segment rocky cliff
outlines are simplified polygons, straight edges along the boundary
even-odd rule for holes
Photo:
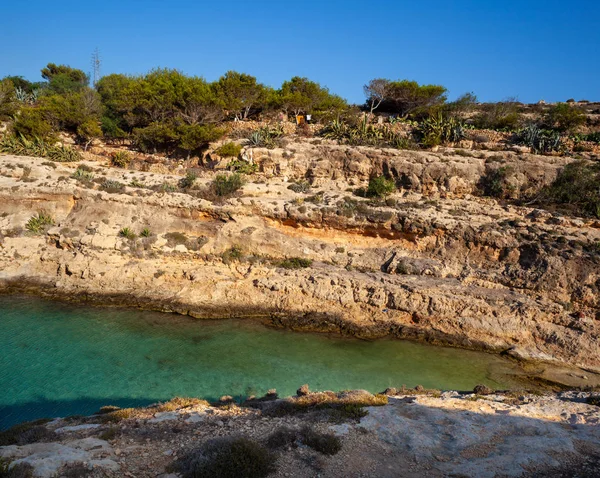
[[[129,170],[111,168],[96,157],[84,162],[88,176],[75,178],[76,165],[22,157],[0,156],[0,286],[4,292],[32,292],[60,298],[151,308],[203,317],[254,317],[273,325],[296,329],[334,332],[368,338],[390,336],[506,353],[520,358],[559,362],[600,372],[600,222],[477,195],[484,177],[503,167],[511,198],[530,196],[553,180],[570,158],[528,155],[520,151],[474,153],[451,149],[423,152],[340,146],[320,140],[296,140],[281,148],[245,150],[244,155],[259,166],[240,191],[228,198],[217,198],[208,191],[216,171],[204,167],[192,188],[176,188],[181,176],[151,162],[134,162]],[[372,176],[384,173],[395,179],[400,189],[385,199],[364,198],[353,193]],[[36,235],[24,228],[29,219],[43,209],[55,222]]]

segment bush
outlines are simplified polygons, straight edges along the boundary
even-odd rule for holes
[[[514,131],[520,127],[522,120],[519,111],[519,104],[516,100],[511,99],[497,103],[485,104],[481,106],[481,111],[474,119],[474,125],[479,128],[506,131]]]
[[[307,193],[310,189],[310,185],[308,182],[304,181],[299,181],[301,182],[296,182],[289,185],[287,189],[291,190],[297,193]]]
[[[366,192],[367,196],[374,197],[378,197],[382,198],[394,192],[396,188],[394,181],[386,179],[385,176],[378,176],[380,177],[371,178]]]
[[[238,157],[242,150],[242,146],[233,142],[229,142],[222,145],[214,151],[215,153],[223,157]]]
[[[576,161],[565,166],[556,179],[550,186],[543,189],[541,195],[541,200],[547,202],[561,204],[566,204],[574,206],[577,212],[594,216],[600,219],[600,190],[598,186],[600,183],[600,164],[583,161]]]
[[[222,259],[225,264],[229,264],[233,262],[238,261],[243,257],[242,249],[238,246],[233,246],[221,254]]]
[[[258,478],[265,477],[276,470],[275,463],[276,457],[267,449],[253,440],[243,437],[225,437],[211,440],[199,448],[190,452],[175,464],[175,468],[181,473],[184,478]]]
[[[111,157],[111,165],[117,167],[123,168],[127,168],[127,167],[131,161],[131,155],[126,151],[116,151]]]
[[[330,433],[322,433],[309,426],[306,426],[299,430],[287,427],[282,427],[278,429],[269,436],[266,441],[268,447],[272,449],[277,449],[293,447],[295,448],[297,444],[301,443],[321,453],[328,455],[333,455],[340,451],[342,446],[340,438]]]
[[[53,218],[48,214],[44,211],[40,211],[38,214],[31,217],[26,224],[25,228],[29,231],[34,234],[40,234],[44,233],[47,227],[52,225],[55,223]]]
[[[107,179],[102,182],[101,187],[101,188],[107,192],[111,193],[115,193],[120,192],[124,189],[125,185],[115,180],[113,180]]]
[[[145,228],[140,232],[140,236],[143,237],[150,237],[152,234],[149,228]]]
[[[279,266],[286,269],[296,269],[307,268],[311,266],[313,261],[310,259],[296,257],[292,257],[279,262]]]
[[[484,194],[484,195],[496,198],[505,198],[507,194],[508,190],[506,179],[509,173],[512,171],[510,167],[500,167],[496,169],[488,169],[485,175],[481,177],[479,185]]]
[[[9,468],[10,463],[2,458],[0,458],[0,478],[34,478],[34,467],[27,463],[20,463],[13,466]]]
[[[340,438],[330,433],[320,433],[309,427],[304,427],[301,431],[301,439],[303,443],[318,452],[328,455],[334,455],[340,451],[342,447]]]
[[[229,175],[223,174],[218,174],[215,178],[212,184],[214,191],[216,195],[222,197],[231,195],[242,187],[244,183],[243,177],[238,173],[234,173]]]
[[[586,114],[581,108],[565,103],[559,103],[552,107],[547,113],[545,117],[545,121],[549,127],[558,129],[558,131],[567,132],[573,131],[586,122]]]
[[[49,143],[54,143],[57,139],[55,132],[51,124],[45,119],[43,112],[39,109],[31,107],[27,107],[22,109],[20,113],[15,120],[11,127],[13,132],[17,137],[21,136],[30,140],[39,139],[43,140]]]
[[[118,121],[109,117],[105,116],[101,118],[101,130],[103,135],[106,140],[116,140],[125,139],[128,135],[119,125]]]
[[[258,165],[254,163],[250,163],[244,160],[237,159],[232,161],[228,165],[229,169],[241,174],[251,174],[255,173],[258,169]]]
[[[196,173],[192,171],[187,171],[186,176],[179,181],[179,187],[183,189],[190,189],[194,184],[197,178],[197,174]]]
[[[0,446],[6,446],[10,445],[32,443],[31,439],[40,435],[39,428],[46,423],[50,421],[50,419],[42,419],[33,421],[21,423],[1,432],[0,430]],[[34,432],[30,435],[30,430],[39,430]]]

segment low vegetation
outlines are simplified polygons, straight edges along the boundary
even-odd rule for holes
[[[298,269],[307,268],[311,266],[313,261],[311,259],[296,257],[287,258],[277,264],[284,269]]]
[[[270,450],[254,440],[242,436],[238,437],[226,437],[213,439],[196,449],[191,451],[174,463],[173,468],[185,478],[260,478],[265,477],[276,470],[276,456]]]
[[[123,168],[127,168],[132,159],[130,154],[125,151],[119,151],[114,153],[111,157],[111,164],[116,167]]]
[[[600,189],[598,185],[600,184],[600,164],[587,161],[576,161],[565,166],[556,179],[551,185],[542,190],[539,200],[543,203],[559,204],[571,207],[576,212],[583,215],[589,215],[600,219]]]
[[[235,158],[239,156],[242,150],[242,146],[238,144],[230,142],[225,143],[215,150],[215,153],[223,157],[230,157]]]
[[[54,145],[49,143],[43,139],[36,137],[29,139],[21,135],[8,135],[0,140],[0,152],[8,154],[23,156],[44,157],[56,162],[74,162],[79,161],[83,158],[78,151],[70,147],[62,145]]]
[[[28,221],[25,226],[26,230],[34,234],[40,234],[44,233],[47,228],[55,223],[54,219],[51,215],[44,211],[39,211],[36,215],[32,216]]]
[[[273,432],[266,441],[268,447],[275,450],[280,449],[295,448],[300,445],[304,445],[326,455],[334,455],[340,451],[342,447],[341,439],[334,434],[320,432],[310,426],[305,426],[300,429],[296,429],[288,427],[282,427]]]
[[[236,192],[243,186],[244,182],[243,176],[237,172],[232,174],[218,174],[215,178],[212,184],[213,189],[216,195],[220,197],[224,197],[229,196]]]
[[[0,432],[0,446],[17,445],[22,445],[39,442],[40,441],[47,441],[55,436],[54,433],[47,429],[44,424],[50,421],[50,419],[42,419],[23,423],[22,423]]]

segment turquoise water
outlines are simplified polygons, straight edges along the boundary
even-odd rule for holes
[[[337,390],[361,388],[377,392],[389,386],[417,386],[466,390],[479,383],[497,387],[510,386],[510,364],[497,356],[455,349],[429,346],[403,341],[383,340],[372,342],[271,329],[252,322],[235,320],[202,321],[180,316],[143,311],[100,308],[45,301],[29,297],[0,297],[0,429],[30,419],[93,413],[102,405],[139,406],[178,396],[190,396],[215,399],[224,394],[236,396],[264,394],[269,388],[276,388],[281,395],[292,395],[300,385],[307,383],[315,390]]]

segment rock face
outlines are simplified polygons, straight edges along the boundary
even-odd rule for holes
[[[177,184],[179,176],[114,169],[92,162],[87,163],[102,181],[82,182],[70,177],[76,166],[50,163],[41,159],[0,156],[0,289],[4,292],[30,292],[50,297],[150,308],[187,314],[198,318],[251,317],[290,329],[333,332],[369,338],[390,336],[506,353],[520,358],[553,361],[600,371],[600,223],[533,208],[511,205],[472,195],[488,169],[501,165],[510,167],[512,190],[521,195],[549,183],[570,159],[507,153],[478,153],[480,157],[458,155],[450,149],[434,153],[357,148],[299,141],[281,149],[252,151],[261,173],[250,178],[239,194],[212,203],[206,191],[215,173],[205,170],[193,189],[166,193],[163,184]],[[358,186],[364,187],[369,175],[388,172],[402,187],[386,200],[365,199],[351,193]],[[54,217],[55,224],[42,234],[32,234],[23,229],[31,216],[43,209]],[[292,180],[311,181],[310,190],[296,193],[288,188]],[[112,192],[98,185],[107,178],[129,185]],[[306,268],[282,260],[297,257],[308,259]],[[123,237],[123,227],[135,232],[136,238]],[[148,237],[139,236],[148,227]]]

